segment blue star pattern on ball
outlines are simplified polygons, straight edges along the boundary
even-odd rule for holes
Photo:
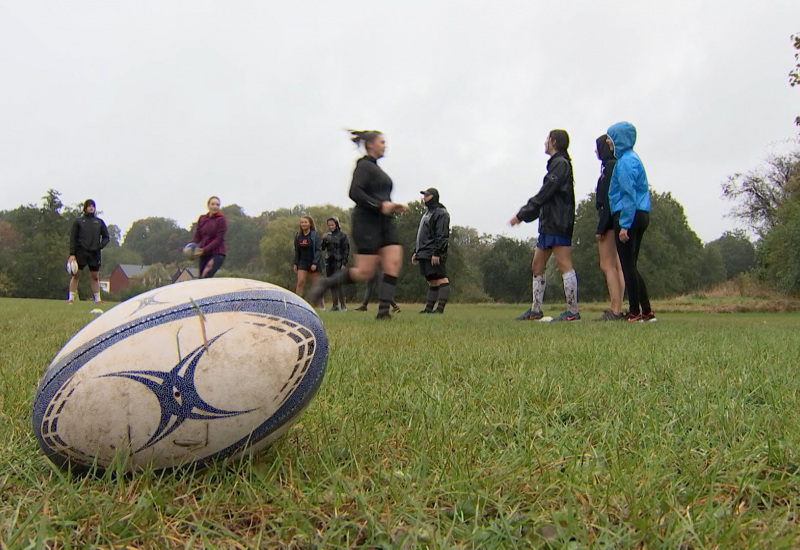
[[[158,442],[174,431],[187,420],[206,420],[231,417],[247,413],[253,410],[234,411],[218,409],[210,405],[201,398],[195,386],[194,377],[197,364],[210,347],[226,333],[222,333],[210,340],[207,346],[199,346],[183,359],[169,372],[148,370],[136,371],[125,371],[118,373],[104,375],[103,377],[122,377],[139,382],[152,391],[158,400],[161,410],[161,416],[159,424],[152,436],[144,445],[134,452],[138,452]]]

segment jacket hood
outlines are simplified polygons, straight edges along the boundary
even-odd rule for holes
[[[607,132],[608,136],[611,138],[615,148],[615,156],[619,159],[626,152],[633,149],[636,141],[637,134],[636,129],[631,123],[622,121],[612,125]]]
[[[615,157],[614,153],[611,149],[606,140],[609,135],[605,134],[596,139],[596,143],[598,155],[600,160],[604,162],[614,159]]]
[[[330,217],[325,221],[334,221],[336,226],[336,230],[340,230],[340,224],[338,218],[334,216]]]

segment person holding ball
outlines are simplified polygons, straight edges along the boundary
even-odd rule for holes
[[[223,264],[226,257],[225,235],[227,228],[227,223],[225,217],[220,211],[221,200],[216,196],[212,196],[207,200],[208,213],[200,216],[196,223],[192,242],[197,245],[192,256],[199,258],[200,278],[210,278],[214,276]]]
[[[69,286],[68,305],[73,304],[78,298],[78,284],[82,269],[88,266],[90,275],[90,284],[94,303],[103,303],[100,296],[99,273],[101,261],[101,250],[109,243],[110,237],[106,225],[103,220],[96,216],[96,204],[94,200],[89,199],[84,202],[82,209],[84,214],[73,222],[70,234],[70,248],[68,262],[76,261],[78,268],[77,272],[71,276]]]

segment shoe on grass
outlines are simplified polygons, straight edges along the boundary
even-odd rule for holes
[[[642,316],[640,313],[628,312],[626,316],[626,321],[631,322],[642,322]]]
[[[615,321],[622,320],[626,318],[626,314],[624,313],[615,314],[612,310],[605,310],[601,316],[594,319],[594,321]]]
[[[656,316],[655,316],[654,312],[650,311],[652,312],[645,313],[641,315],[641,320],[644,322],[656,322],[657,320]]]
[[[392,318],[391,314],[387,311],[383,312],[379,312],[374,319],[379,320],[391,320]]]
[[[539,320],[544,317],[543,312],[539,311],[534,311],[531,309],[529,309],[521,315],[514,319],[519,321],[526,320]]]
[[[367,305],[362,304],[362,305],[354,309],[354,311],[361,311],[365,312],[369,310],[368,309]]]
[[[564,311],[557,317],[553,319],[554,322],[559,321],[580,321],[581,317],[579,312],[572,313],[568,311]]]

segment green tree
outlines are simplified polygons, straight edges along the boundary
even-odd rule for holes
[[[263,271],[263,263],[259,246],[259,242],[264,235],[265,230],[260,218],[246,216],[243,208],[236,204],[232,204],[221,208],[222,213],[226,216],[227,226],[226,239],[227,257],[223,267],[227,271],[250,274],[252,276],[262,275]]]
[[[795,64],[794,68],[789,72],[789,82],[792,87],[800,85],[800,33],[791,36],[792,44],[793,44]],[[795,120],[796,125],[800,127],[800,116],[797,116]]]
[[[724,261],[719,248],[707,244],[703,247],[702,260],[700,264],[699,279],[699,287],[704,288],[710,288],[726,280],[726,270]]]
[[[483,287],[491,299],[504,302],[517,303],[530,300],[531,296],[531,265],[532,243],[509,238],[504,236],[499,236],[494,240],[480,259],[480,266],[483,279]]]
[[[183,247],[191,238],[191,233],[185,229],[179,227],[175,220],[158,217],[150,217],[135,221],[126,234],[123,245],[126,249],[135,251],[140,255],[143,265],[175,263],[181,259],[181,251]]]
[[[730,279],[741,273],[749,271],[757,265],[755,247],[743,230],[732,231],[725,231],[721,237],[711,242],[707,245],[718,249],[725,265],[726,274],[726,278]]]

